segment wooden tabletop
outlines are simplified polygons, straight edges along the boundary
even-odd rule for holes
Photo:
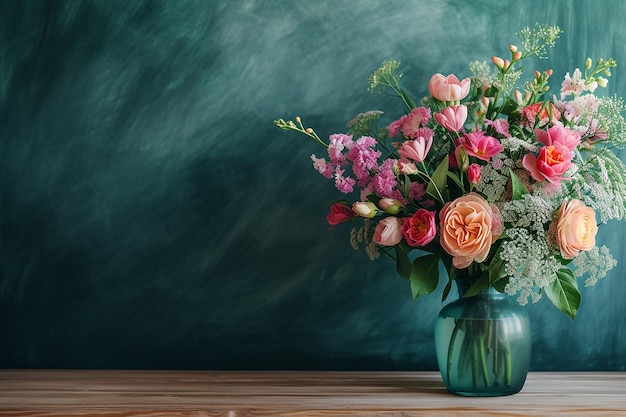
[[[12,370],[0,370],[0,416],[71,416],[224,416],[231,417],[256,416],[430,416],[626,416],[626,373],[530,373],[522,392],[512,396],[491,398],[466,398],[447,393],[442,384],[440,375],[435,372],[292,372],[172,371]]]

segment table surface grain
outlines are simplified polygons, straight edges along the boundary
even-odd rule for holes
[[[445,390],[438,372],[306,372],[284,371],[174,371],[54,370],[0,370],[0,416],[111,416],[226,416],[231,417],[256,416],[544,416],[626,416],[626,372],[598,373],[566,373],[562,372],[530,373],[522,392],[512,396],[489,398],[467,398],[450,394]]]

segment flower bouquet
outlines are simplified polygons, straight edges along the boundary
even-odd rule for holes
[[[406,112],[379,128],[382,111],[366,111],[349,122],[347,133],[332,134],[325,142],[297,116],[294,121],[274,120],[275,126],[307,135],[325,148],[325,156],[312,155],[313,167],[342,193],[353,196],[333,203],[327,219],[330,226],[361,221],[351,232],[350,241],[355,248],[364,247],[371,260],[385,255],[395,259],[399,275],[409,280],[414,299],[436,290],[441,276],[447,275],[442,299],[446,300],[454,281],[460,282],[464,299],[475,296],[489,289],[516,297],[519,304],[538,301],[544,294],[558,309],[574,319],[581,300],[578,280],[584,278],[584,286],[593,285],[617,263],[606,248],[596,246],[597,224],[626,217],[626,168],[612,150],[626,145],[626,123],[621,114],[625,107],[622,98],[595,96],[596,89],[606,86],[611,68],[617,65],[613,59],[586,60],[583,72],[578,68],[564,76],[559,95],[548,93],[553,70],[536,71],[525,81],[520,63],[530,57],[543,58],[562,32],[556,26],[536,25],[519,31],[520,47],[509,45],[510,59],[493,56],[490,62],[472,62],[469,67],[472,76],[461,79],[454,75],[433,74],[428,83],[429,95],[416,104],[401,86],[400,61],[388,60],[368,77],[370,91],[395,94],[404,104]],[[505,357],[506,349],[491,343],[486,353]],[[458,319],[452,333],[469,332],[468,323]],[[473,368],[480,374],[486,365],[480,354]],[[457,347],[468,355],[475,354],[470,346]],[[493,334],[493,328],[483,328],[483,334]],[[448,274],[440,276],[440,264]]]

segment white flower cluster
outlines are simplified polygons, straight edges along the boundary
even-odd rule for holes
[[[481,173],[481,179],[476,185],[474,189],[484,195],[488,202],[494,203],[502,201],[506,191],[507,184],[509,180],[508,175],[503,174],[502,171],[508,171],[508,169],[513,167],[514,163],[511,159],[507,158],[502,153],[493,157],[492,164],[489,164],[482,166]],[[499,159],[500,155],[504,158]]]
[[[596,284],[598,280],[606,276],[607,272],[617,265],[617,261],[612,256],[606,246],[603,246],[599,248],[597,246],[589,251],[582,252],[574,259],[573,264],[576,268],[573,270],[575,277],[581,277],[588,273],[588,277],[585,281],[585,286],[592,286]]]
[[[509,281],[505,288],[505,292],[510,295],[518,294],[517,302],[526,306],[529,297],[533,302],[537,302],[542,296],[533,289],[548,286],[557,278],[556,272],[563,266],[553,255],[553,251],[548,245],[543,234],[539,235],[530,233],[526,228],[509,228],[506,234],[511,239],[503,242],[501,249],[500,256],[504,263],[504,273],[510,277]]]
[[[555,205],[555,201],[544,196],[525,194],[518,200],[507,201],[502,205],[501,210],[502,219],[504,223],[509,224],[513,227],[528,229],[540,236],[545,236],[546,227],[553,219],[554,213],[558,206]]]
[[[597,153],[594,158],[587,161],[586,170],[586,175],[573,178],[571,182],[571,188],[574,193],[580,196],[582,200],[599,214],[601,222],[604,223],[611,219],[615,219],[622,220],[626,219],[626,172],[623,165],[616,155],[608,151]]]

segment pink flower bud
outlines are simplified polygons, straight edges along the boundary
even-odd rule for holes
[[[355,214],[362,217],[367,218],[371,218],[375,216],[378,210],[375,204],[371,202],[367,201],[368,202],[357,202],[353,204],[352,209]]]
[[[502,69],[504,66],[504,60],[501,58],[496,56],[492,56],[492,61],[496,66],[497,68]]]
[[[471,183],[475,185],[480,181],[481,177],[481,166],[475,163],[472,163],[468,168],[467,175],[468,173],[468,178],[470,182]]]
[[[327,217],[328,223],[332,226],[339,224],[354,218],[354,213],[352,209],[347,205],[343,203],[335,203],[330,207],[330,212]]]
[[[379,202],[379,204],[380,208],[390,214],[398,214],[399,210],[403,206],[401,202],[395,199],[391,198],[382,198]]]
[[[454,154],[457,168],[462,172],[465,172],[468,168],[469,163],[469,159],[467,154],[465,150],[462,146],[459,146],[455,148]]]

